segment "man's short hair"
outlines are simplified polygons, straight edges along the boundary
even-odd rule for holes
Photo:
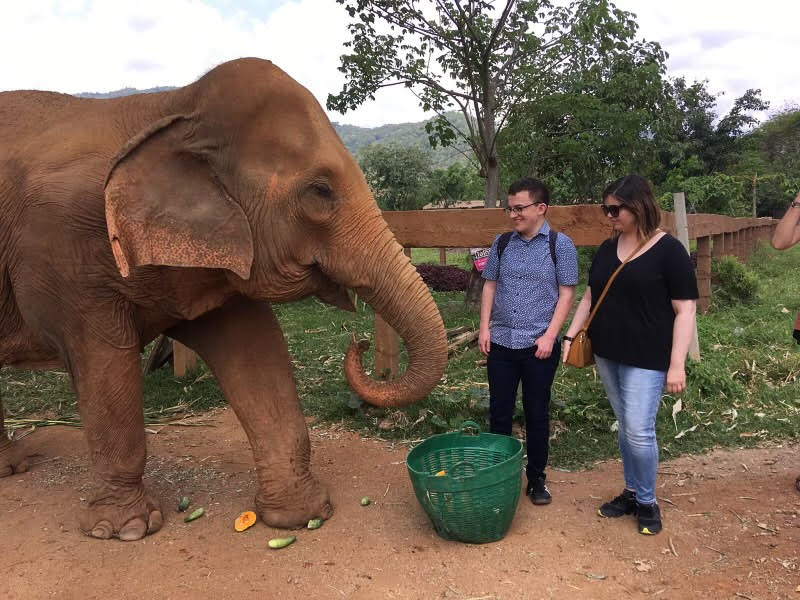
[[[508,195],[515,195],[520,192],[524,191],[528,191],[533,201],[543,203],[549,205],[550,201],[550,195],[549,190],[545,184],[540,180],[533,177],[524,177],[515,181],[509,186]]]

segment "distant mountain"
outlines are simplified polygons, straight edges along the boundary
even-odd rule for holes
[[[430,153],[432,168],[445,168],[456,162],[466,162],[465,158],[458,148],[466,148],[465,144],[461,143],[456,147],[438,148],[431,148],[425,128],[425,121],[411,123],[391,124],[370,128],[333,123],[335,129],[346,147],[353,155],[357,155],[360,149],[372,143],[394,143],[408,147],[418,147]],[[128,87],[118,90],[104,93],[86,92],[73,95],[83,98],[104,99],[143,93],[152,93],[172,90],[177,88],[166,86],[141,90]],[[448,113],[449,118],[458,126],[463,128],[465,118],[459,113]]]
[[[104,99],[143,93],[150,93],[166,91],[176,89],[175,87],[165,86],[158,87],[141,90],[134,88],[127,87],[119,90],[104,93],[86,92],[73,95],[83,98]]]
[[[463,143],[456,147],[438,148],[431,148],[425,128],[425,121],[408,123],[392,124],[369,128],[333,123],[334,127],[345,145],[352,154],[357,155],[360,149],[370,144],[377,143],[394,143],[408,147],[418,147],[430,153],[432,168],[444,168],[456,162],[466,162],[465,156],[458,149],[467,147]],[[459,126],[463,126],[464,121],[463,116],[457,113],[450,113],[449,117]]]

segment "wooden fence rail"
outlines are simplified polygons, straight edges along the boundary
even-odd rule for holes
[[[498,234],[510,229],[509,219],[501,208],[483,209],[447,209],[411,211],[384,211],[383,216],[400,244],[405,248],[439,248],[441,257],[446,248],[489,247]],[[736,218],[706,214],[690,214],[688,218],[689,239],[697,241],[697,272],[699,292],[698,309],[705,312],[711,303],[711,259],[733,254],[741,261],[746,261],[756,244],[770,240],[777,221],[772,219]],[[552,227],[569,235],[577,246],[597,246],[611,235],[611,229],[598,204],[553,206],[548,209],[547,219]],[[397,373],[398,337],[382,319],[376,319],[375,344],[376,362],[374,372],[391,375]],[[185,373],[195,359],[194,354],[181,348],[174,356],[175,373]],[[661,227],[677,237],[674,213],[662,212]]]

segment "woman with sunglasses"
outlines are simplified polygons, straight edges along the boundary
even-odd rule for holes
[[[619,517],[630,514],[636,515],[640,534],[655,534],[662,530],[661,514],[655,495],[658,455],[655,422],[663,390],[676,394],[683,392],[686,385],[685,360],[692,335],[698,291],[694,269],[689,256],[680,242],[659,228],[660,214],[649,183],[642,176],[630,175],[612,182],[603,192],[603,211],[613,227],[613,236],[600,246],[589,269],[588,286],[565,336],[564,358],[568,353],[571,340],[581,329],[614,271],[630,257],[611,284],[588,329],[597,368],[618,422],[618,442],[624,470],[625,488],[619,496],[601,506],[598,512],[602,517]]]

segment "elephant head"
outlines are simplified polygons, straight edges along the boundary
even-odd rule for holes
[[[277,303],[314,295],[338,307],[354,310],[348,288],[371,305],[404,339],[410,357],[405,374],[391,382],[379,382],[365,376],[360,358],[364,345],[351,344],[344,368],[352,388],[367,402],[382,406],[400,406],[423,398],[440,379],[446,363],[446,338],[440,314],[429,292],[384,221],[355,160],[344,147],[321,107],[308,91],[266,60],[242,59],[220,65],[193,84],[163,95],[156,114],[127,142],[113,162],[105,182],[106,219],[111,246],[121,276],[128,277],[135,268],[150,265],[219,269],[224,274],[228,293]]]

